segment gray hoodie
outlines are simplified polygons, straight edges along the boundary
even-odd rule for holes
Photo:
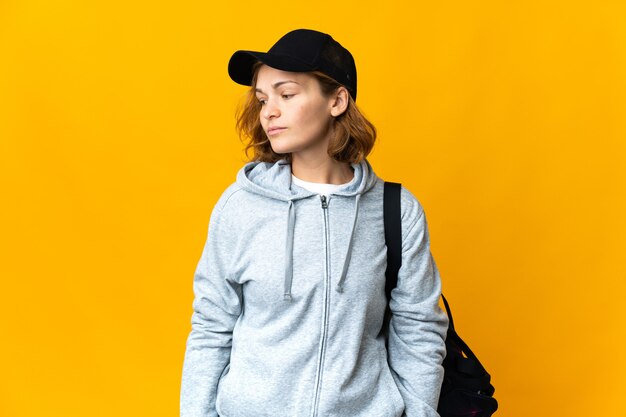
[[[195,296],[183,367],[180,400],[180,417],[435,417],[442,380],[448,317],[437,304],[442,290],[439,273],[430,251],[428,230],[423,207],[405,187],[401,189],[402,222],[402,263],[396,288],[392,291],[390,305],[392,312],[387,348],[381,330],[386,305],[385,286],[386,253],[383,218],[383,181],[375,173],[367,160],[352,165],[355,174],[351,181],[326,197],[292,183],[291,165],[284,159],[275,163],[249,162],[239,170],[236,180],[223,192],[211,213],[206,242],[194,276],[193,287]]]

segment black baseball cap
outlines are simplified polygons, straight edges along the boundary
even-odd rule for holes
[[[354,59],[350,52],[336,41],[328,34],[309,29],[297,29],[287,33],[282,37],[266,52],[261,52],[246,50],[238,50],[231,57],[228,64],[228,73],[232,80],[239,84],[248,86],[252,86],[252,66],[258,60],[276,69],[293,72],[305,72],[317,70],[322,72],[346,87],[355,101],[357,93],[357,75]]]

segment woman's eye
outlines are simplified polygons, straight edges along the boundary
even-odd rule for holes
[[[294,94],[283,94],[281,95],[284,99],[288,99],[294,96]],[[263,105],[267,103],[266,102],[264,99],[258,99],[259,104]]]

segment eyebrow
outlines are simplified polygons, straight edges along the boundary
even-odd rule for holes
[[[279,86],[283,84],[291,82],[294,83],[299,84],[298,82],[291,80],[284,80],[286,81],[281,81],[277,82],[271,86],[275,89]],[[258,88],[255,88],[255,91],[263,93],[262,89]]]

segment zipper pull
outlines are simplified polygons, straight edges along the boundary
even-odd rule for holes
[[[321,199],[322,208],[325,209],[328,207],[327,202],[326,196],[324,195],[320,195]]]

